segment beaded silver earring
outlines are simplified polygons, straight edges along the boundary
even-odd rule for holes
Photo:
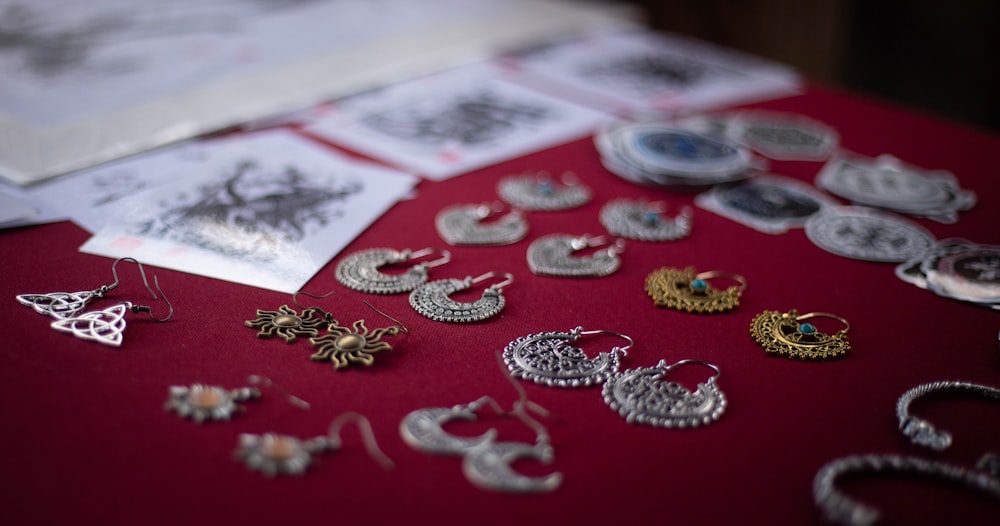
[[[508,245],[521,240],[527,235],[528,225],[521,212],[515,209],[502,218],[492,223],[482,224],[483,220],[501,211],[503,206],[497,203],[499,206],[477,205],[458,205],[446,208],[439,212],[435,220],[436,229],[443,240],[452,245]]]
[[[524,210],[535,211],[550,211],[570,209],[581,206],[590,200],[592,194],[589,188],[580,183],[572,172],[564,172],[561,184],[555,183],[546,171],[535,175],[528,175],[508,176],[500,180],[497,186],[497,193],[504,201]]]
[[[545,332],[526,335],[510,342],[503,351],[503,358],[512,376],[551,386],[566,387],[584,387],[601,384],[619,370],[621,357],[626,356],[633,343],[632,339],[625,335],[616,332],[601,330],[583,331],[581,326],[567,332]],[[583,336],[595,335],[606,334],[621,337],[629,343],[625,346],[612,348],[610,352],[602,352],[596,357],[590,360],[582,350],[571,345]]]
[[[650,203],[625,199],[619,199],[608,202],[601,210],[599,218],[601,223],[611,235],[642,241],[670,241],[680,239],[689,235],[692,224],[692,211],[690,207],[684,207],[679,215],[670,219],[663,215],[664,208],[658,203]]]
[[[546,275],[562,277],[597,277],[609,275],[617,271],[621,264],[619,254],[624,251],[624,241],[619,239],[605,249],[588,256],[577,257],[572,254],[584,248],[602,246],[607,238],[602,236],[554,234],[537,238],[528,248],[526,256],[529,268],[535,275]]]
[[[505,279],[488,287],[484,290],[480,299],[473,302],[459,302],[452,299],[448,295],[470,288],[474,284],[494,277],[498,274],[492,271],[474,278],[470,276],[463,279],[447,279],[428,282],[414,290],[409,297],[410,304],[419,314],[436,321],[452,323],[468,323],[482,321],[498,314],[506,306],[502,290],[513,282],[513,276],[508,273],[502,274]]]
[[[726,398],[716,383],[721,371],[717,366],[703,361],[687,359],[668,365],[663,359],[654,367],[633,369],[613,374],[603,385],[604,401],[629,422],[668,428],[683,428],[707,425],[717,420],[724,411],[727,404]],[[664,377],[674,368],[686,364],[702,365],[713,369],[716,373],[704,383],[699,383],[696,391],[692,393],[679,383],[666,381]]]
[[[433,252],[431,248],[414,251],[409,249],[397,250],[389,248],[373,248],[353,253],[344,258],[337,266],[335,272],[336,279],[345,286],[351,289],[371,294],[397,294],[411,291],[424,283],[428,280],[428,269],[442,265],[450,261],[451,255],[447,250],[442,251],[442,255],[439,259],[417,263],[400,274],[387,274],[380,271],[379,267],[416,260]]]

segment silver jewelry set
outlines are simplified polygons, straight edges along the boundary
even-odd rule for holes
[[[845,476],[861,474],[877,475],[881,474],[918,476],[943,480],[983,493],[1000,504],[1000,456],[995,453],[985,453],[973,468],[912,456],[868,454],[843,457],[826,464],[816,474],[813,485],[813,496],[816,504],[829,521],[855,526],[874,524],[880,516],[877,510],[848,496],[836,488],[837,479]],[[918,385],[906,391],[897,401],[896,412],[900,432],[914,444],[939,451],[947,449],[953,443],[951,434],[936,427],[925,419],[910,414],[909,405],[920,397],[948,393],[970,395],[1000,401],[1000,389],[994,387],[962,381],[939,381]]]
[[[30,307],[38,313],[56,319],[49,324],[56,331],[69,333],[80,339],[115,347],[122,345],[126,323],[125,315],[130,311],[134,314],[145,313],[156,322],[166,322],[173,316],[173,306],[159,287],[158,277],[154,275],[154,282],[159,295],[150,287],[142,264],[133,258],[117,258],[112,265],[113,283],[87,291],[19,294],[15,299],[23,305]],[[117,271],[117,264],[122,261],[134,262],[138,267],[145,287],[155,301],[161,297],[170,310],[164,318],[155,317],[150,306],[136,304],[129,301],[121,301],[114,305],[101,310],[83,311],[93,302],[103,298],[112,290],[119,286],[120,282]]]

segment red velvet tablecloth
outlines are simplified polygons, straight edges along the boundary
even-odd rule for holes
[[[812,246],[800,229],[778,236],[763,234],[698,208],[691,237],[671,243],[629,242],[619,272],[597,280],[537,277],[528,270],[524,250],[533,239],[549,233],[603,233],[597,211],[611,198],[663,199],[673,211],[694,197],[635,186],[606,172],[588,138],[441,182],[422,182],[416,199],[399,203],[345,249],[445,247],[433,228],[434,215],[446,205],[496,201],[495,184],[504,175],[527,171],[574,172],[596,192],[592,202],[574,211],[528,213],[530,235],[514,246],[454,249],[452,263],[432,270],[432,278],[461,277],[492,271],[511,272],[517,279],[504,293],[508,303],[500,316],[479,324],[457,325],[429,321],[412,311],[405,296],[369,296],[346,289],[334,280],[335,258],[308,283],[307,291],[336,293],[320,303],[345,322],[365,318],[370,327],[390,324],[362,303],[365,298],[409,327],[371,367],[334,371],[329,365],[309,361],[309,344],[260,339],[243,322],[292,300],[284,294],[153,268],[177,312],[168,324],[132,317],[119,350],[49,330],[48,320],[13,301],[17,293],[91,289],[110,278],[110,260],[76,252],[89,234],[69,222],[0,232],[0,306],[5,326],[0,352],[0,398],[2,402],[0,524],[323,524],[390,523],[506,524],[521,523],[809,524],[823,521],[811,498],[813,475],[836,456],[870,452],[920,455],[968,466],[987,450],[1000,452],[1000,404],[954,396],[921,401],[913,408],[955,435],[953,448],[939,454],[911,446],[898,432],[893,408],[900,393],[921,382],[958,379],[1000,386],[999,312],[934,296],[894,277],[892,265],[843,259]],[[484,492],[465,481],[459,458],[427,455],[407,447],[397,432],[402,416],[419,407],[459,405],[488,394],[508,406],[518,397],[494,357],[509,341],[532,332],[568,330],[578,326],[628,333],[637,343],[622,365],[627,369],[690,358],[716,363],[730,405],[717,423],[697,429],[671,430],[628,424],[603,403],[599,389],[557,389],[521,381],[531,400],[546,408],[555,456],[553,464],[519,463],[517,469],[532,475],[561,471],[565,482],[551,494],[515,495]],[[892,154],[919,167],[950,170],[980,198],[953,226],[918,220],[938,238],[957,237],[1000,245],[1000,138],[852,96],[811,87],[806,94],[754,106],[805,114],[838,128],[844,148],[864,155]],[[343,450],[328,454],[303,477],[267,479],[231,458],[238,433],[273,431],[303,437],[322,435],[333,418],[347,410],[365,414],[396,469],[384,471],[366,455],[356,428],[345,429]],[[877,477],[845,481],[844,490],[883,511],[885,521],[998,523],[1000,508],[983,496],[934,482]],[[850,320],[851,353],[842,360],[820,363],[768,357],[749,336],[750,319],[762,310],[831,312]],[[707,316],[656,308],[643,291],[644,276],[656,267],[687,266],[739,273],[750,283],[736,312]],[[312,404],[310,412],[294,408],[271,390],[230,423],[193,424],[163,410],[169,386],[200,382],[237,388],[252,374],[263,374]],[[532,431],[512,419],[487,417],[449,429],[460,435],[497,427],[505,440],[534,440]],[[775,161],[772,172],[812,182],[821,163]],[[114,298],[146,297],[133,265],[121,265],[123,281]],[[593,352],[616,344],[610,337],[583,346]],[[704,379],[694,369],[685,381]]]

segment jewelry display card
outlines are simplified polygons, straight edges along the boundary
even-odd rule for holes
[[[394,170],[352,160],[290,132],[277,130],[215,140],[195,150],[185,149],[121,163],[115,168],[125,173],[155,171],[163,177],[173,177],[169,187],[150,188],[121,199],[105,209],[109,219],[103,228],[82,246],[80,251],[111,257],[130,256],[152,265],[288,293],[298,291],[315,273],[370,224],[412,189],[417,178]]]
[[[308,127],[307,131],[373,156],[378,157],[435,180],[443,179],[581,137],[594,129],[608,117],[599,112],[506,82],[500,66],[489,63],[479,63],[401,83],[338,101],[328,112],[327,116]]]

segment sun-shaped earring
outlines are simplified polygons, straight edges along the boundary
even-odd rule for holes
[[[747,286],[747,281],[742,276],[718,271],[712,271],[697,273],[694,267],[688,267],[683,270],[669,267],[664,267],[653,271],[645,279],[645,290],[657,306],[695,313],[718,313],[730,311],[739,305],[741,295]],[[737,285],[732,285],[724,289],[714,289],[709,280],[723,278],[737,282]]]
[[[195,384],[188,386],[170,386],[168,399],[164,406],[165,410],[174,412],[182,418],[189,418],[200,424],[206,421],[229,421],[233,415],[245,411],[245,406],[240,403],[259,399],[262,395],[261,391],[255,386],[262,385],[279,391],[295,406],[306,410],[310,409],[308,403],[292,395],[266,377],[251,375],[247,380],[253,387],[249,386],[231,389],[211,385]]]
[[[505,307],[505,299],[502,293],[503,288],[513,282],[513,275],[504,272],[505,280],[491,285],[484,290],[480,299],[473,302],[459,302],[452,299],[448,295],[470,288],[474,284],[495,277],[496,273],[491,271],[475,278],[468,276],[462,280],[454,279],[437,280],[424,284],[413,291],[409,298],[410,304],[419,314],[436,321],[455,323],[469,323],[485,320],[499,313]]]
[[[356,320],[350,329],[341,325],[334,319],[327,326],[327,335],[310,338],[310,343],[318,349],[310,358],[315,361],[328,361],[332,363],[335,370],[354,365],[371,366],[374,362],[374,354],[393,349],[389,343],[382,341],[383,336],[396,336],[401,332],[409,332],[404,325],[368,304],[373,309],[391,320],[396,321],[397,325],[369,330],[366,326],[365,320]]]
[[[439,212],[435,219],[436,228],[440,236],[450,245],[506,245],[516,243],[527,235],[528,225],[520,210],[513,210],[501,219],[488,224],[481,223],[483,220],[503,210],[501,202],[494,205],[458,205],[446,208]]]
[[[555,183],[547,172],[541,172],[536,175],[526,175],[508,176],[501,179],[497,185],[497,193],[504,201],[524,210],[535,211],[551,211],[575,208],[587,203],[591,198],[591,192],[589,188],[579,182],[575,175],[568,171],[563,174],[561,184]]]
[[[347,256],[337,265],[335,273],[337,280],[346,287],[370,294],[397,294],[411,291],[427,281],[428,277],[428,269],[442,265],[450,261],[450,253],[446,250],[442,251],[442,257],[436,260],[417,263],[401,274],[387,274],[380,271],[380,267],[414,260],[430,254],[434,251],[430,247],[417,251],[406,249],[399,251],[388,248],[374,248],[357,252]]]
[[[832,314],[819,312],[809,313],[799,316],[797,310],[793,309],[786,313],[775,311],[765,311],[755,316],[751,323],[750,331],[753,338],[767,353],[798,359],[814,359],[821,360],[841,357],[851,350],[847,335],[850,326],[846,319]],[[843,324],[844,328],[832,335],[823,334],[812,324],[804,321],[816,317],[820,317],[833,319]]]
[[[257,319],[244,321],[247,327],[259,329],[257,334],[258,338],[271,338],[276,336],[289,343],[294,343],[298,337],[313,337],[318,336],[320,328],[325,326],[330,322],[322,317],[315,317],[322,310],[314,307],[304,308],[300,314],[286,305],[281,305],[277,311],[272,311],[257,309]]]
[[[577,257],[574,253],[589,247],[603,246],[608,239],[604,236],[554,234],[538,238],[528,246],[526,255],[529,268],[534,274],[563,277],[598,277],[610,275],[620,269],[621,261],[619,256],[624,250],[624,241],[619,239],[605,248],[587,256]]]
[[[662,203],[650,203],[625,199],[618,199],[609,202],[601,209],[599,218],[601,223],[611,235],[642,241],[672,241],[686,237],[691,231],[693,213],[690,207],[684,207],[676,217],[668,218],[663,215],[664,209]]]

